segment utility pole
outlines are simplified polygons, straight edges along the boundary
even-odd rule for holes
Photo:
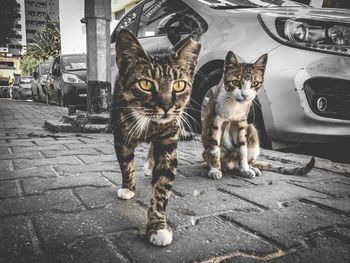
[[[85,0],[85,17],[82,21],[86,23],[87,47],[87,78],[88,82],[87,95],[87,107],[88,115],[99,113],[103,113],[107,111],[109,107],[111,99],[111,68],[110,45],[110,31],[111,9],[111,0]]]

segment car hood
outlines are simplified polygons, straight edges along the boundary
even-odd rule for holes
[[[78,70],[74,71],[65,71],[65,73],[71,74],[75,75],[85,82],[87,82],[87,70]]]

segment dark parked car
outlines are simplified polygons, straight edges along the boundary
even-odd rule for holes
[[[0,98],[9,98],[10,96],[10,89],[7,78],[6,80],[1,79],[3,80],[0,80]]]
[[[52,61],[48,61],[40,64],[36,67],[34,74],[34,78],[31,86],[33,98],[34,101],[43,102],[48,102],[47,89],[47,80],[50,69],[51,68],[53,63]]]
[[[31,83],[33,79],[32,77],[20,77],[19,83],[18,96],[19,99],[32,99],[32,96]]]
[[[50,72],[48,79],[48,98],[49,102],[53,102],[62,106],[75,105],[81,107],[86,107],[87,89],[86,64],[86,55],[82,54],[75,54],[65,55],[61,54],[55,58],[52,66]]]

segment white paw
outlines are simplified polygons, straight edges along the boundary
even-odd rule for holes
[[[152,169],[150,167],[148,162],[147,161],[144,165],[144,174],[146,177],[150,177],[152,174]]]
[[[155,233],[151,235],[150,240],[151,243],[157,246],[165,246],[169,245],[172,241],[172,237],[173,235],[171,230],[165,229],[160,229]]]
[[[123,189],[119,189],[117,194],[119,195],[117,196],[121,199],[132,199],[130,198],[134,197],[135,193],[132,191],[128,189],[124,188]]]
[[[216,168],[212,167],[209,172],[208,175],[209,178],[218,179],[220,179],[222,176],[222,172]]]
[[[241,169],[240,171],[240,175],[247,178],[254,178],[255,176],[256,175],[254,170],[250,169],[246,169],[246,170]]]
[[[260,176],[261,175],[261,171],[257,168],[250,166],[250,169],[254,171],[255,172],[255,176]]]

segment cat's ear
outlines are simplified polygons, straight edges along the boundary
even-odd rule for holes
[[[179,64],[181,64],[189,66],[190,70],[193,72],[196,66],[201,47],[201,44],[191,38],[190,38],[176,51],[175,58]]]
[[[148,55],[142,47],[136,37],[129,31],[125,29],[121,29],[118,34],[116,41],[116,60],[118,68],[120,69],[124,67],[129,64],[133,64],[133,61],[139,60],[137,61],[143,60],[147,63],[151,63],[150,59]]]
[[[235,55],[232,51],[229,51],[226,56],[225,61],[225,67],[234,67],[238,65],[239,63]]]
[[[268,55],[266,54],[262,55],[254,64],[255,68],[264,72],[265,71],[268,58]]]

